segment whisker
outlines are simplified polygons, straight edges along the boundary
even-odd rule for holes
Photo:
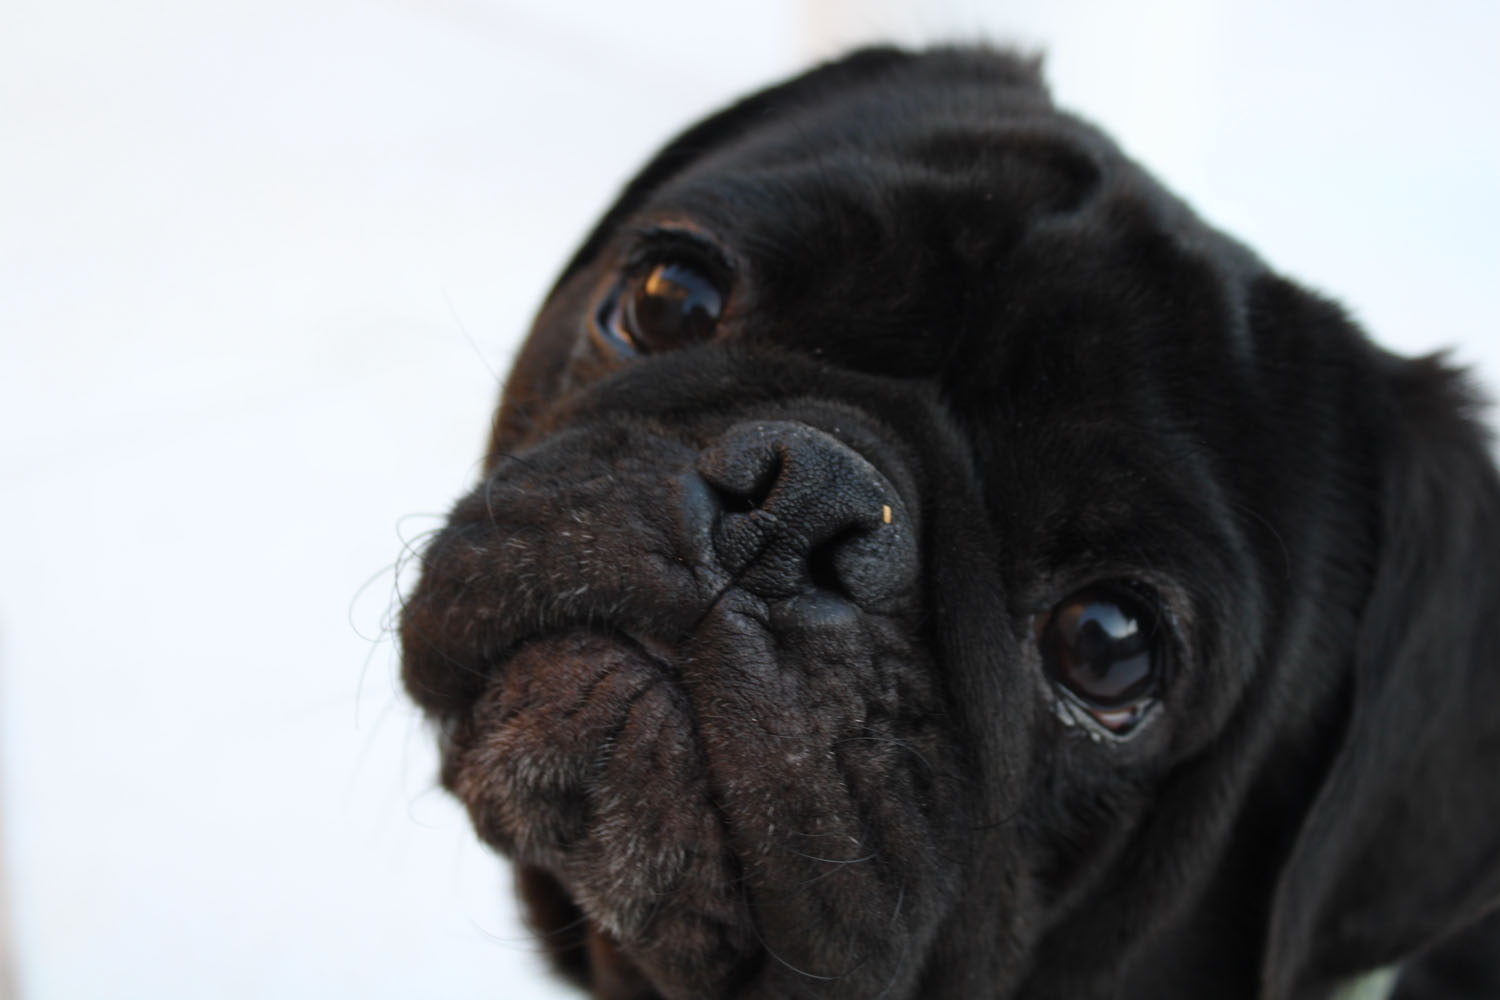
[[[476,339],[472,336],[460,315],[449,293],[445,287],[440,287],[440,292],[455,326],[473,350],[483,366],[497,386],[503,385],[503,377],[490,363]]]

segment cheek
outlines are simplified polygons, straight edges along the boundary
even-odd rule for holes
[[[488,464],[492,466],[499,452],[515,449],[536,436],[546,421],[547,410],[558,400],[569,394],[573,388],[603,376],[610,369],[589,346],[586,316],[598,282],[591,271],[575,275],[557,289],[541,309],[505,380],[499,408],[495,417],[488,452]]]

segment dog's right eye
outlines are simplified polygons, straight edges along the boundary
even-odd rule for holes
[[[626,353],[654,353],[706,340],[711,336],[723,312],[725,296],[718,282],[703,269],[683,261],[665,260],[629,272],[602,305],[599,317],[599,327],[605,336]]]
[[[1167,629],[1154,604],[1123,585],[1097,585],[1072,594],[1040,622],[1039,640],[1044,666],[1054,683],[1100,723],[1116,733],[1128,732],[1157,693],[1168,646]]]

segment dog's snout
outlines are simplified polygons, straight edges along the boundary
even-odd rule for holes
[[[903,591],[915,580],[917,565],[915,538],[908,509],[892,483],[855,449],[826,432],[800,422],[770,421],[736,424],[700,454],[696,469],[711,488],[717,507],[711,538],[719,563],[745,586],[771,599],[816,590],[829,591],[868,607]]]

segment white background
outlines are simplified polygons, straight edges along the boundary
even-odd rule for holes
[[[1346,301],[1380,341],[1409,353],[1447,346],[1500,385],[1495,298],[1500,289],[1500,8],[1491,3],[1014,0],[987,4],[780,0],[728,4],[439,0],[262,0],[255,2],[5,0],[0,12],[0,827],[14,972],[26,998],[538,997],[555,995],[511,911],[505,877],[435,786],[428,734],[401,697],[388,625],[398,561],[474,476],[496,383],[550,278],[617,186],[668,133],[731,96],[859,40],[992,37],[1046,49],[1057,100],[1101,124],[1212,220],[1241,236],[1277,266]]]

